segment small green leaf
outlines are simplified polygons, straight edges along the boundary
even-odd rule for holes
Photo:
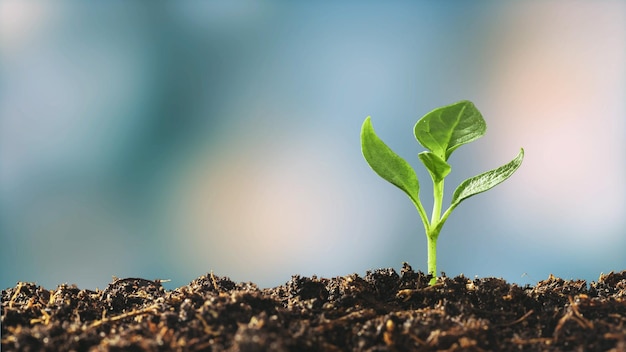
[[[376,134],[371,123],[369,115],[363,123],[361,131],[361,144],[363,156],[373,170],[380,176],[402,190],[411,198],[414,203],[419,203],[419,183],[414,170],[408,163],[389,148]]]
[[[465,180],[458,186],[453,195],[451,208],[455,207],[464,200],[472,196],[490,189],[501,183],[511,176],[521,165],[524,157],[524,150],[522,148],[516,158],[515,158],[510,162],[502,166]]]
[[[471,101],[461,101],[453,104],[435,109],[423,116],[416,124],[414,128],[414,134],[419,143],[436,155],[445,161],[447,161],[452,152],[461,145],[471,142],[483,136],[486,131],[486,123],[481,114]]]
[[[430,173],[431,177],[434,182],[439,182],[445,178],[449,174],[451,170],[451,166],[447,162],[443,160],[435,154],[431,152],[426,151],[418,154],[419,158],[426,167]]]

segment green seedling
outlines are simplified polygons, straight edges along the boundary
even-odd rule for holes
[[[433,184],[433,208],[430,221],[419,197],[420,186],[416,173],[409,163],[395,153],[375,134],[369,115],[364,121],[361,131],[361,144],[363,156],[373,170],[380,176],[406,193],[417,209],[423,223],[427,239],[428,251],[428,272],[432,277],[429,285],[435,285],[437,272],[436,262],[437,248],[437,240],[444,224],[453,210],[464,200],[474,195],[487,191],[509,178],[521,165],[525,152],[521,148],[519,154],[510,162],[497,168],[467,179],[458,186],[453,194],[450,206],[442,213],[444,190],[444,180],[451,170],[448,160],[450,156],[458,147],[482,137],[486,131],[486,123],[474,104],[468,101],[462,101],[438,108],[426,114],[414,125],[414,134],[418,142],[428,150],[417,155],[430,174]]]

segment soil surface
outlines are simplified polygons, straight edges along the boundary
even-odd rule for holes
[[[84,290],[65,284],[49,290],[31,283],[19,282],[17,286],[2,291],[2,351],[626,351],[626,271],[601,276],[597,282],[569,281],[551,276],[533,286],[522,287],[495,278],[471,279],[461,276],[453,278],[442,277],[435,286],[428,286],[429,277],[405,264],[399,275],[394,269],[381,269],[369,272],[363,277],[355,274],[331,279],[295,276],[283,286],[261,290],[253,283],[238,283],[211,273],[196,279],[188,285],[167,292],[158,281],[135,278],[116,279],[103,290]]]

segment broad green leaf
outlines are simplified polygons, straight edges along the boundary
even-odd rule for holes
[[[439,182],[445,178],[449,174],[451,170],[451,166],[447,162],[443,160],[435,154],[431,152],[426,151],[418,154],[419,158],[426,167],[430,173],[432,178],[433,182]]]
[[[481,114],[471,101],[461,101],[453,104],[435,109],[423,116],[416,124],[414,128],[414,134],[419,143],[436,155],[445,161],[447,161],[452,152],[461,145],[471,142],[483,136],[486,131],[486,124]]]
[[[464,181],[458,186],[453,195],[451,208],[455,207],[464,200],[472,196],[490,189],[501,183],[511,176],[521,165],[524,157],[524,150],[520,149],[519,155],[510,162],[502,166],[471,178]]]
[[[362,152],[364,157],[372,169],[380,176],[402,190],[411,198],[414,203],[419,203],[419,183],[414,170],[408,163],[389,148],[376,134],[371,123],[369,115],[363,123],[361,133],[361,142]]]

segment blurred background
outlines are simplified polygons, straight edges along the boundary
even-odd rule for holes
[[[407,196],[371,171],[361,155],[359,136],[362,121],[370,114],[379,137],[415,167],[422,184],[421,196],[429,212],[432,205],[431,179],[416,157],[422,149],[411,133],[416,120],[432,109],[464,99],[474,101],[488,123],[487,135],[452,155],[446,202],[460,181],[510,161],[522,146],[527,152],[521,169],[502,185],[470,199],[457,208],[444,227],[439,242],[438,268],[450,276],[494,276],[525,285],[554,276],[596,280],[601,273],[626,270],[626,1],[429,2],[323,1],[319,2],[195,1],[159,2],[145,6],[132,2],[48,2],[0,1],[0,287],[8,288],[20,281],[34,281],[51,289],[64,282],[84,288],[105,288],[113,276],[171,279],[166,288],[176,288],[208,272],[269,287],[287,282],[293,274],[333,277],[384,267],[399,269],[405,260],[417,270],[426,271],[426,240],[420,218]]]

